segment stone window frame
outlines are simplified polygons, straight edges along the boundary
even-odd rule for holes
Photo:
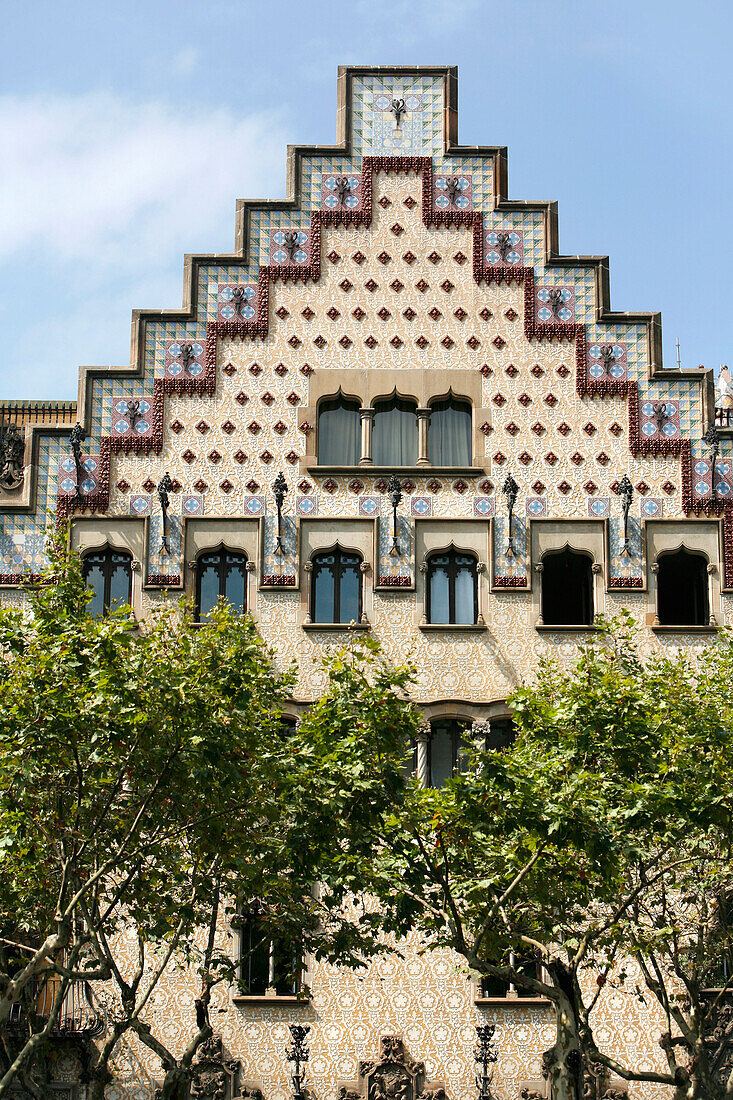
[[[331,472],[345,474],[372,473],[376,475],[393,472],[391,468],[374,466],[371,459],[371,431],[375,401],[384,400],[395,394],[403,399],[417,403],[418,429],[418,458],[414,466],[395,468],[404,473],[442,473],[446,476],[483,474],[487,466],[485,427],[492,424],[492,409],[483,405],[482,379],[477,373],[451,368],[424,371],[384,368],[361,370],[338,368],[322,368],[308,379],[308,404],[300,408],[301,420],[316,426],[306,434],[305,453],[300,460],[300,469],[314,476]],[[340,393],[345,397],[359,402],[362,419],[362,436],[361,459],[357,467],[331,467],[318,465],[318,409],[321,401],[336,398]],[[470,466],[442,467],[431,466],[427,458],[427,426],[432,402],[451,396],[469,403],[472,411],[472,453]]]
[[[490,571],[491,521],[480,518],[425,517],[415,519],[414,532],[416,572],[415,583],[415,603],[414,622],[421,631],[431,633],[480,633],[487,630],[490,619],[489,581]],[[457,551],[475,555],[477,563],[477,618],[475,624],[434,624],[427,621],[427,560],[430,554],[447,551],[452,547]]]
[[[143,584],[143,569],[142,564],[145,560],[148,540],[148,518],[122,517],[88,515],[90,516],[75,516],[72,521],[69,538],[71,548],[79,553],[82,557],[89,553],[102,551],[106,548],[116,551],[131,554],[132,562],[131,604],[134,620],[139,623],[144,617],[142,602]]]
[[[722,595],[722,564],[721,525],[718,520],[647,520],[645,528],[646,567],[648,596],[647,623],[656,634],[698,634],[715,633],[723,620]],[[708,626],[661,625],[658,620],[658,594],[657,585],[658,559],[661,554],[682,549],[703,555],[707,562],[709,612],[710,618]]]
[[[297,625],[308,632],[332,632],[370,631],[374,611],[373,584],[367,583],[367,578],[373,576],[374,564],[378,559],[377,525],[375,518],[323,517],[300,518],[299,529],[299,580],[300,600],[297,617]],[[324,624],[312,622],[311,615],[312,592],[312,559],[314,555],[334,549],[338,545],[343,552],[355,553],[361,556],[362,596],[362,620],[359,624],[343,623]]]
[[[533,575],[531,613],[535,629],[539,632],[574,634],[592,632],[596,629],[595,625],[566,625],[544,624],[542,620],[541,586],[542,582],[543,559],[546,554],[568,549],[588,555],[591,559],[593,587],[593,622],[606,611],[606,585],[605,581],[608,565],[606,526],[604,520],[547,518],[530,521],[530,555],[531,571]]]
[[[221,548],[236,553],[243,553],[246,557],[246,611],[256,622],[258,609],[258,568],[261,557],[261,544],[262,540],[260,520],[255,518],[211,517],[186,518],[184,522],[183,540],[185,569],[184,594],[195,604],[198,557]]]

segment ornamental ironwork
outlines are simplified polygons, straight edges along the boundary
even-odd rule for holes
[[[491,1089],[494,1067],[498,1059],[498,1046],[494,1039],[495,1025],[491,1024],[476,1025],[477,1041],[474,1051],[474,1060],[477,1067],[476,1078],[476,1084],[478,1091],[478,1100],[494,1100]]]
[[[628,533],[628,521],[630,508],[633,497],[633,487],[627,475],[624,475],[618,485],[617,494],[621,498],[623,521],[623,541],[620,553],[626,556],[633,556]]]
[[[3,429],[0,439],[0,488],[9,491],[17,490],[23,484],[24,470],[23,464],[25,443],[23,431],[16,425],[10,425]]]
[[[306,1065],[309,1059],[309,1048],[306,1043],[310,1029],[309,1025],[290,1024],[289,1028],[292,1039],[292,1044],[285,1052],[287,1061],[293,1063],[294,1068],[291,1077],[293,1089],[293,1100],[307,1100],[307,1093],[305,1084],[306,1078]]]
[[[282,541],[282,509],[285,497],[288,492],[288,486],[286,480],[282,471],[280,471],[274,481],[272,487],[273,495],[275,500],[277,516],[277,521],[275,553],[283,555],[285,551]]]
[[[387,492],[392,510],[392,536],[390,552],[390,556],[400,556],[400,551],[398,541],[398,528],[397,509],[403,498],[402,488],[399,480],[396,474],[392,474],[389,480],[387,488]]]

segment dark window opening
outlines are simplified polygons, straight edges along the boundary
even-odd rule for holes
[[[389,399],[375,402],[372,445],[372,455],[374,464],[378,466],[413,466],[417,460],[418,432],[417,428],[416,403],[394,396]]]
[[[480,985],[480,997],[485,998],[499,998],[506,999],[510,993],[518,998],[523,999],[536,997],[538,995],[518,984],[513,984],[496,977],[488,976],[483,976]],[[511,954],[509,963],[518,971],[538,980],[541,978],[541,968],[538,960],[534,955],[518,956]]]
[[[246,611],[247,561],[246,555],[221,548],[201,555],[196,560],[196,617],[198,621],[215,608],[220,599],[224,599],[234,609],[243,613]]]
[[[312,558],[312,584],[311,617],[314,623],[360,623],[362,614],[362,593],[361,556],[354,553],[346,553],[337,546],[334,550],[316,555]]]
[[[513,719],[509,716],[504,718],[491,718],[489,725],[489,732],[486,743],[486,748],[493,750],[501,750],[509,747],[515,739],[516,735]]]
[[[437,466],[470,466],[472,461],[472,412],[470,403],[451,396],[445,399],[434,402],[430,407],[431,411],[428,436],[428,456],[431,463]]]
[[[122,606],[130,604],[132,587],[132,557],[129,553],[116,551],[108,548],[101,551],[87,554],[83,559],[82,568],[83,576],[87,587],[93,594],[88,606],[88,613],[94,617],[99,617]]]
[[[458,719],[442,719],[431,722],[431,737],[428,745],[430,786],[439,787],[452,777],[456,771],[462,768],[467,759],[464,735],[471,722]]]
[[[709,622],[709,611],[707,561],[701,554],[692,553],[683,548],[674,552],[661,554],[658,559],[657,587],[658,591],[658,617],[660,625],[689,626],[707,626]]]
[[[542,560],[543,568],[541,576],[542,621],[545,625],[568,626],[590,626],[593,622],[593,586],[592,563],[590,556],[566,548],[561,552],[545,554]]]
[[[330,398],[321,402],[318,411],[318,461],[320,465],[334,465],[353,466],[359,463],[361,455],[360,405],[356,399],[346,398],[340,394],[335,398]]]
[[[451,548],[449,551],[433,554],[428,558],[427,585],[427,621],[432,624],[464,625],[476,623],[478,611],[477,561],[474,557]]]
[[[278,996],[296,996],[301,987],[302,967],[302,953],[299,946],[282,937],[272,937],[255,916],[246,917],[241,930],[240,951],[240,981],[243,994],[251,996],[264,996],[269,989],[274,989]]]

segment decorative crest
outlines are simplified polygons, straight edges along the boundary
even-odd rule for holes
[[[497,250],[500,256],[501,262],[504,266],[507,262],[507,258],[511,248],[511,236],[510,231],[504,230],[499,230],[497,233]]]
[[[195,356],[192,344],[187,342],[180,345],[180,359],[184,372],[188,374],[190,366],[195,359]]]
[[[343,207],[350,191],[350,182],[348,177],[336,177],[336,188],[339,204]]]
[[[298,248],[299,238],[298,232],[293,230],[284,231],[284,239],[283,243],[289,259],[291,263],[294,261],[295,254]]]

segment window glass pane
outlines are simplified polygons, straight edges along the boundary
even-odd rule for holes
[[[357,561],[353,557],[348,559],[342,557],[342,567],[340,583],[340,597],[339,620],[342,624],[352,622],[358,623],[360,618],[359,607],[360,585],[361,581],[359,567]]]
[[[458,558],[456,567],[455,588],[455,624],[473,624],[475,620],[475,614],[474,610],[476,582],[475,563],[472,559]]]
[[[111,556],[110,567],[109,600],[109,610],[113,610],[117,607],[130,603],[131,591],[131,566],[130,559],[127,555],[115,554]]]
[[[472,459],[472,418],[470,405],[452,398],[432,403],[428,437],[428,457],[432,464],[442,466],[470,466]]]
[[[334,622],[335,609],[334,604],[334,555],[322,555],[314,560],[313,579],[314,592],[313,601],[313,618],[314,622],[329,623]]]
[[[432,727],[432,738],[430,747],[431,765],[431,786],[439,787],[452,777],[453,771],[452,729],[449,723],[434,723]]]
[[[246,570],[245,561],[241,556],[228,554],[226,558],[225,598],[233,608],[242,612],[246,610]]]
[[[284,941],[275,940],[273,945],[274,953],[275,987],[278,996],[295,996],[300,986],[300,952],[297,947]]]
[[[446,623],[450,622],[449,603],[449,585],[448,562],[447,555],[430,559],[428,577],[429,593],[430,622],[435,624]]]
[[[269,983],[269,942],[263,938],[263,930],[257,920],[251,918],[245,922],[242,933],[241,978],[245,992],[250,995],[264,995]]]
[[[394,397],[388,401],[375,403],[375,412],[373,430],[373,461],[376,466],[395,466],[414,465],[417,460],[417,428],[416,405]]]
[[[219,596],[219,573],[218,562],[214,561],[209,558],[199,559],[199,576],[200,590],[199,613],[201,617],[207,614],[216,606]]]
[[[104,572],[101,564],[92,564],[88,558],[85,568],[86,580],[87,587],[92,591],[92,598],[87,607],[88,613],[94,617],[101,617],[104,613]]]
[[[320,403],[318,418],[318,462],[322,465],[357,465],[361,456],[361,434],[359,405],[356,401],[340,398]]]

